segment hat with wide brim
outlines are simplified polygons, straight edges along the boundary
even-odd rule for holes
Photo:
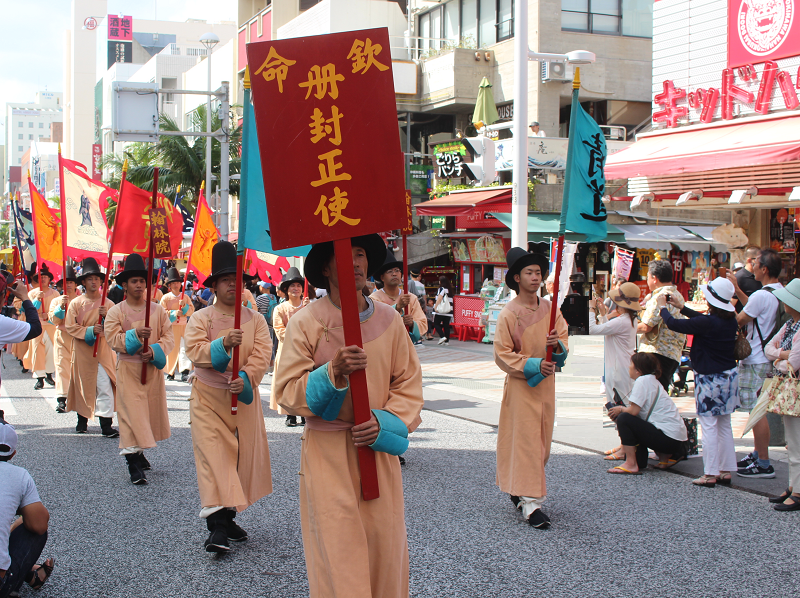
[[[777,298],[782,302],[796,311],[800,312],[800,279],[795,278],[782,288],[774,289],[773,294]]]
[[[520,273],[526,267],[532,265],[540,265],[542,279],[546,278],[549,270],[549,261],[547,257],[539,253],[532,253],[518,247],[512,247],[506,255],[508,270],[505,279],[507,286],[518,293],[519,289],[518,283],[514,280],[514,276]]]
[[[391,248],[386,247],[386,255],[384,263],[375,271],[374,276],[378,281],[385,272],[394,268],[400,268],[402,272],[403,262],[397,260]]]
[[[618,306],[635,311],[641,311],[644,307],[640,304],[641,290],[639,286],[631,282],[625,282],[616,289],[612,289],[608,294],[609,298]]]
[[[294,283],[298,283],[304,286],[305,279],[300,273],[299,269],[293,266],[283,275],[279,288],[284,294],[288,292],[289,286]]]
[[[212,249],[212,274],[206,278],[203,284],[206,288],[210,288],[220,277],[235,274],[237,270],[236,266],[237,260],[236,247],[228,241],[218,241]],[[244,282],[252,280],[256,277],[243,273],[242,277]]]
[[[334,253],[333,242],[326,242],[313,245],[306,258],[304,268],[306,277],[311,285],[317,288],[327,288],[327,279],[322,272]],[[372,276],[384,262],[386,257],[386,244],[380,236],[376,233],[352,238],[351,242],[352,246],[360,247],[366,251],[368,260],[368,266],[367,277]]]
[[[179,272],[177,268],[172,267],[167,270],[167,277],[166,284],[168,285],[175,282],[183,283],[183,278]]]
[[[731,303],[731,299],[735,293],[734,285],[726,278],[718,277],[710,282],[706,285],[699,285],[700,290],[702,291],[708,304],[722,310],[731,312],[735,311],[735,307]]]
[[[116,277],[116,282],[121,285],[126,282],[131,278],[136,277],[147,279],[148,271],[141,256],[137,254],[131,254],[126,258],[124,268]]]
[[[53,274],[48,269],[46,264],[43,265],[38,273],[33,274],[32,279],[34,282],[38,282],[40,274],[42,274],[49,277],[52,283],[54,278]]]
[[[88,276],[92,275],[100,277],[104,282],[106,279],[106,275],[102,272],[96,259],[90,257],[84,259],[81,263],[81,272],[80,276],[76,277],[76,281],[78,284],[82,284]]]

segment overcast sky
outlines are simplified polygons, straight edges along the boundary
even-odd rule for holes
[[[2,0],[2,17],[0,21],[0,106],[5,116],[5,103],[34,102],[36,91],[43,90],[63,92],[63,66],[64,32],[70,27],[71,0]],[[224,20],[235,21],[237,2],[230,0],[108,0],[108,13],[132,15],[134,19],[155,19],[169,21],[184,21],[189,18],[205,19],[211,22]],[[0,143],[4,142],[4,115],[0,120]]]

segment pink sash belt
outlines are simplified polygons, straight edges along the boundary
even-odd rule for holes
[[[134,355],[130,355],[126,353],[118,353],[118,360],[129,362],[135,362],[142,363],[141,358],[141,353]]]
[[[332,421],[328,421],[316,416],[306,416],[306,428],[314,430],[327,432],[342,431],[349,431],[355,424],[338,419]]]
[[[232,373],[228,372],[222,373],[210,368],[205,368],[195,367],[189,378],[189,383],[195,377],[208,386],[214,388],[228,390],[231,380]]]

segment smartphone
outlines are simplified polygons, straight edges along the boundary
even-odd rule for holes
[[[669,303],[671,300],[671,294],[666,294],[665,297],[666,301]]]
[[[611,403],[610,401],[605,404],[606,409],[609,410],[617,406],[612,401]]]
[[[727,274],[727,268],[725,267],[719,267],[718,270],[719,277],[726,278]]]

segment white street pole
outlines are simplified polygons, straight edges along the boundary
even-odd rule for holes
[[[516,0],[515,5],[514,28],[514,54],[515,58],[514,75],[514,152],[512,178],[513,185],[512,202],[511,246],[527,249],[528,177],[528,143],[527,139],[528,99],[528,11],[527,0]]]
[[[229,212],[229,137],[228,133],[230,124],[229,119],[229,82],[222,82],[221,126],[222,137],[220,139],[220,176],[221,184],[219,194],[221,205],[221,220],[220,235],[223,240],[228,241],[230,223]]]
[[[212,155],[212,137],[206,137],[206,189],[211,189]],[[210,134],[212,132],[211,119],[211,113],[212,97],[210,94],[207,99],[207,123],[206,132]],[[208,92],[212,91],[211,84],[211,50],[209,47],[206,59],[208,66]]]

